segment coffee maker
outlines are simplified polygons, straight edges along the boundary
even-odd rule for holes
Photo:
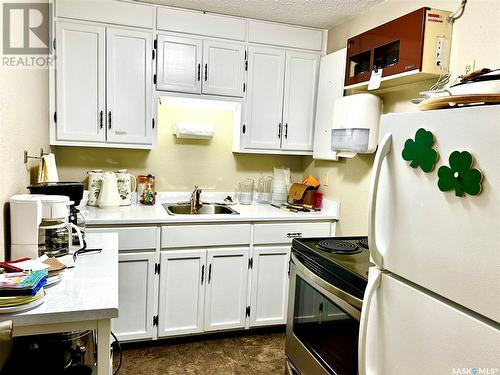
[[[82,232],[84,231],[84,219],[77,208],[83,196],[84,184],[77,182],[44,182],[40,183],[34,184],[27,187],[31,194],[56,195],[63,195],[69,197],[70,201],[71,201],[69,217],[68,218],[69,222],[79,226]]]
[[[21,194],[10,197],[11,239],[11,260],[27,257],[35,259],[44,254],[51,256],[61,256],[68,253],[73,242],[73,230],[78,238],[78,246],[83,247],[84,242],[80,229],[74,224],[69,222],[70,206],[72,202],[67,196],[57,195]]]

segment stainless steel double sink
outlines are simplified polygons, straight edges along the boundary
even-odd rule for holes
[[[225,205],[208,203],[204,203],[203,205],[196,214],[191,213],[191,208],[190,204],[181,203],[177,204],[164,203],[163,206],[166,210],[169,215],[237,215],[240,213],[235,210]]]

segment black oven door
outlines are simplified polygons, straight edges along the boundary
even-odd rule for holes
[[[352,304],[361,306],[362,301],[355,297],[348,294],[317,276],[301,263],[296,256],[292,254],[286,337],[286,353],[294,371],[304,375],[332,374],[339,375],[357,375],[357,357],[360,310]]]

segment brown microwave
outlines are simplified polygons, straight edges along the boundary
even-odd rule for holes
[[[345,78],[346,89],[352,85],[359,86],[369,81],[372,71],[382,69],[382,79],[391,77],[410,75],[420,73],[421,80],[431,78],[447,71],[448,67],[451,43],[452,23],[446,18],[451,12],[428,8],[421,8],[349,39],[347,43],[347,50]]]

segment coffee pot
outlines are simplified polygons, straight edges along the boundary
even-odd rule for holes
[[[102,183],[98,200],[98,206],[101,208],[106,208],[119,207],[121,202],[120,195],[118,189],[118,181],[115,173],[111,172],[104,172],[102,179]]]

